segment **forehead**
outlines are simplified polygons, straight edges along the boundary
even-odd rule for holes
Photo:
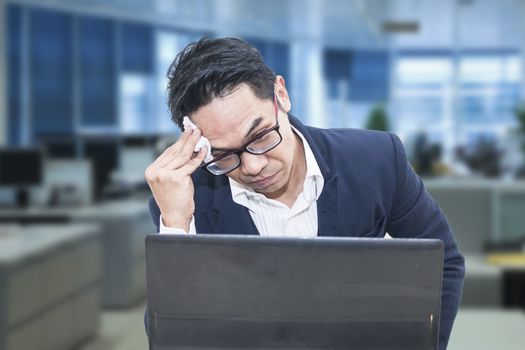
[[[192,120],[201,130],[203,135],[209,139],[212,146],[217,147],[234,147],[241,141],[249,130],[254,120],[262,116],[266,120],[269,116],[269,111],[270,101],[260,99],[254,94],[249,86],[242,83],[239,87],[226,96],[214,98],[210,103],[200,108],[190,116]]]

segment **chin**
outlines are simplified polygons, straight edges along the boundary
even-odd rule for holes
[[[269,186],[263,189],[256,189],[255,188],[256,192],[266,195],[269,198],[277,197],[281,195],[284,187],[285,183],[283,183],[283,179],[281,178]]]

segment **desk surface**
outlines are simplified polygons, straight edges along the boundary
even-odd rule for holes
[[[467,349],[486,350],[500,349],[511,350],[523,350],[525,342],[525,312],[517,310],[487,309],[477,308],[461,308],[455,322],[449,343],[448,350],[463,350]]]
[[[125,217],[134,216],[145,213],[149,213],[147,201],[143,200],[132,199],[130,200],[117,200],[99,203],[95,205],[75,207],[39,207],[17,208],[0,208],[0,218],[19,217],[29,217],[34,216],[47,217],[57,217],[62,216],[76,219],[81,218],[86,218]]]
[[[525,264],[520,265],[514,264],[493,264],[488,261],[488,255],[484,254],[475,255],[469,254],[465,256],[466,272],[471,276],[492,276],[501,275],[505,271],[513,270],[516,271],[525,271]]]
[[[100,234],[100,227],[96,224],[84,224],[56,225],[40,225],[21,226],[14,225],[4,225],[0,226],[0,267],[20,263],[27,259],[38,257],[49,252],[50,250],[76,242],[83,239],[94,237]]]
[[[486,255],[481,254],[477,255],[469,254],[465,256],[466,273],[471,276],[497,276],[502,274],[503,270],[502,266],[493,265],[488,263]]]

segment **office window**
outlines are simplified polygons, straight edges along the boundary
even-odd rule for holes
[[[17,145],[21,143],[22,139],[21,135],[22,123],[21,98],[22,100],[21,87],[22,44],[22,9],[18,6],[12,5],[8,5],[6,10],[7,20],[7,74],[8,78],[7,83],[7,94],[8,114],[7,118],[8,126],[8,144],[13,145]]]
[[[282,75],[285,79],[289,79],[289,64],[290,56],[289,47],[288,43],[283,42],[269,41],[260,39],[246,38],[247,41],[257,48],[263,57],[265,62],[277,75]]]
[[[153,29],[150,25],[135,23],[126,23],[121,23],[121,58],[122,70],[128,72],[148,74],[153,74],[154,68],[154,34]]]
[[[462,127],[461,139],[467,143],[476,141],[477,137],[486,137],[490,134],[494,137],[502,137],[507,129],[515,125],[514,111],[520,99],[520,79],[521,75],[520,58],[517,53],[487,54],[475,53],[462,55],[459,61],[459,92],[457,108],[458,121]]]
[[[349,50],[342,50],[328,49],[324,51],[323,58],[323,70],[327,85],[327,91],[329,99],[340,99],[338,98],[346,99],[348,96],[348,87],[350,82],[351,68],[351,54]]]
[[[393,107],[396,132],[403,138],[410,138],[419,132],[426,132],[431,140],[443,144],[445,152],[445,161],[452,160],[455,146],[474,144],[480,138],[497,140],[502,143],[507,133],[515,124],[514,109],[520,100],[521,80],[521,67],[519,54],[515,52],[488,52],[466,52],[456,56],[449,53],[400,54],[395,63],[395,76],[393,92]]]
[[[326,49],[323,53],[323,73],[326,84],[326,105],[327,115],[325,119],[328,127],[349,127],[351,122],[349,97],[351,72],[352,68],[351,66],[352,58],[350,50],[334,49]]]
[[[155,55],[154,32],[151,26],[142,24],[125,22],[120,25],[120,75],[119,73],[120,132],[126,134],[148,134],[155,130],[155,126],[154,107],[155,94],[154,85],[154,59]]]
[[[38,139],[41,135],[54,134],[71,134],[73,130],[73,96],[72,65],[73,61],[72,38],[72,17],[67,14],[53,11],[31,9],[29,13],[29,47],[30,87],[33,138]]]
[[[352,55],[349,89],[348,89],[349,109],[346,126],[357,128],[365,127],[367,123],[371,113],[376,106],[380,105],[386,110],[388,119],[388,107],[386,103],[389,97],[390,67],[389,57],[387,51],[374,50],[353,50]]]
[[[184,49],[190,43],[198,40],[202,37],[202,33],[184,32],[178,32],[167,30],[159,30],[156,35],[156,65],[157,69],[156,74],[156,111],[155,130],[161,134],[180,134],[179,128],[171,121],[171,117],[167,103],[167,87],[168,81],[167,77],[168,69],[178,53]]]
[[[324,72],[327,88],[327,118],[329,127],[346,127],[361,128],[365,126],[371,110],[377,105],[385,103],[388,98],[390,76],[388,55],[385,51],[326,49],[324,53]]]
[[[453,65],[450,55],[444,54],[427,54],[423,55],[414,55],[400,56],[395,64],[395,85],[393,91],[392,107],[395,130],[402,138],[409,138],[420,132],[426,132],[431,141],[441,142],[451,146],[452,139],[444,139],[445,135],[451,135],[452,119],[452,91],[451,86],[453,74]]]
[[[116,86],[115,35],[115,25],[111,20],[86,17],[79,17],[78,22],[78,59],[81,99],[81,127],[115,127],[117,123],[116,100]]]
[[[357,50],[352,52],[350,79],[349,99],[352,101],[376,103],[386,101],[388,96],[390,76],[389,67],[390,67],[388,55],[385,51],[363,51]]]
[[[120,130],[122,134],[147,134],[155,128],[151,121],[155,119],[152,112],[153,77],[149,75],[133,73],[122,73],[120,79],[120,115],[121,113]]]

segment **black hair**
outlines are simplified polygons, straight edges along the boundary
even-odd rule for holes
[[[168,104],[173,122],[183,129],[182,118],[188,115],[211,102],[214,98],[224,96],[231,92],[241,84],[245,82],[259,99],[272,100],[274,95],[275,74],[265,63],[259,51],[247,42],[236,38],[227,38],[213,39],[203,38],[196,42],[190,43],[176,57],[168,69]]]

